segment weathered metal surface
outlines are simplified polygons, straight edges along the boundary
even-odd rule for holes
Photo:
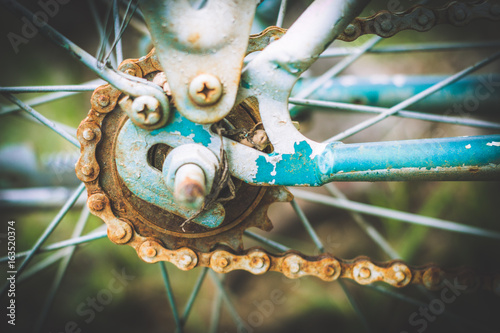
[[[447,24],[457,26],[464,26],[475,20],[479,19],[500,20],[500,4],[489,1],[463,2],[457,1],[453,1],[439,8],[430,8],[422,6],[415,6],[403,12],[395,13],[385,10],[380,11],[369,17],[361,18],[357,18],[350,24],[346,28],[343,33],[337,39],[350,42],[355,40],[361,36],[368,34],[374,34],[385,38],[390,37],[403,30],[413,30],[421,32],[427,31],[440,24]]]
[[[346,75],[331,79],[322,86],[317,89],[307,98],[317,100],[385,107],[391,107],[412,96],[417,94],[444,79],[442,75],[423,76],[405,75],[381,75],[365,76]],[[493,114],[496,106],[500,104],[500,91],[498,87],[500,80],[500,74],[486,74],[484,75],[475,75],[464,78],[414,104],[410,109],[421,112],[430,112],[443,113],[447,116],[464,117],[471,114],[475,116]],[[303,78],[299,80],[292,90],[292,96],[309,85],[314,79]],[[294,117],[299,113],[312,107],[291,108],[291,116]]]
[[[134,72],[134,65],[126,62],[121,65],[118,71],[108,67],[100,62],[88,53],[65,37],[45,22],[41,26],[36,23],[40,21],[34,14],[16,1],[7,1],[1,0],[2,5],[17,16],[26,18],[38,27],[38,31],[56,44],[61,47],[77,60],[81,62],[97,75],[108,82],[115,88],[128,95],[136,97],[143,96],[149,96],[155,98],[159,102],[161,111],[160,114],[160,120],[153,126],[160,126],[167,121],[169,112],[169,103],[167,98],[162,89],[155,85],[146,81],[135,78],[134,75],[142,75]],[[129,64],[133,68],[128,68]]]
[[[447,278],[458,277],[463,284],[499,291],[499,275],[480,276],[466,271],[446,271],[433,266],[413,268],[399,261],[376,263],[367,258],[343,260],[329,254],[306,256],[293,250],[276,255],[259,248],[243,250],[242,234],[245,229],[255,226],[268,231],[272,226],[266,214],[270,203],[291,200],[290,193],[279,187],[256,187],[238,181],[236,198],[224,204],[225,218],[218,227],[210,229],[198,224],[189,224],[184,231],[179,226],[185,217],[179,215],[177,206],[169,210],[154,204],[154,197],[142,198],[129,188],[135,181],[125,182],[127,177],[143,178],[143,171],[151,169],[151,175],[160,175],[160,180],[146,181],[151,184],[162,184],[161,173],[164,157],[168,155],[171,149],[188,143],[202,145],[217,155],[220,150],[221,140],[208,126],[194,123],[173,110],[172,121],[164,127],[153,131],[142,130],[134,126],[120,107],[116,107],[120,92],[108,85],[96,90],[92,98],[93,108],[80,126],[78,137],[82,147],[82,157],[77,166],[79,176],[85,183],[89,194],[88,203],[92,213],[102,218],[108,226],[108,237],[117,244],[126,244],[135,248],[139,256],[146,262],[169,261],[185,271],[203,265],[223,274],[233,270],[245,270],[254,274],[262,274],[268,271],[282,272],[287,277],[315,276],[326,281],[349,278],[361,284],[368,284],[379,281],[398,287],[414,284],[422,284],[429,289],[439,289]],[[291,122],[286,105],[289,92],[299,73],[307,68],[314,59],[300,57],[302,53],[292,44],[295,32],[291,28],[289,33],[274,43],[255,58],[244,73],[239,99],[244,102],[232,111],[226,118],[229,127],[250,132],[260,120],[258,108],[264,125],[264,134],[270,139],[271,147],[250,147],[224,137],[222,144],[228,155],[230,171],[245,181],[262,184],[317,185],[350,174],[349,179],[364,179],[364,172],[374,172],[374,179],[388,170],[403,173],[418,162],[417,175],[432,172],[434,176],[443,172],[440,168],[456,169],[465,167],[462,162],[473,163],[477,169],[466,171],[471,174],[481,173],[483,167],[493,169],[498,174],[500,136],[493,136],[366,144],[316,143],[303,137]],[[318,1],[294,29],[305,28],[323,9],[338,16],[339,30],[355,13],[325,1]],[[159,75],[159,65],[148,67],[152,62],[158,64],[151,52],[148,56],[135,62],[142,75],[152,79],[158,77],[157,82],[166,93],[168,87]],[[339,31],[323,33],[313,26],[309,32],[315,41],[327,42],[333,39]],[[314,58],[326,46],[312,43],[305,52]],[[135,157],[148,165],[134,165],[134,161],[121,160],[135,151],[140,153]],[[280,58],[277,53],[284,50],[289,59]],[[140,175],[134,175],[129,171],[140,171]],[[362,158],[358,164],[353,156]],[[246,98],[255,96],[256,101]],[[296,50],[299,58],[294,58]]]
[[[247,49],[248,37],[258,0],[212,0],[205,3],[199,8],[192,5],[189,0],[182,1],[142,1],[141,6],[159,56],[159,60],[165,70],[165,74],[171,88],[176,107],[183,116],[197,123],[214,123],[224,118],[230,112],[234,105],[244,57]],[[221,87],[212,90],[220,92],[217,99],[212,92],[206,94],[197,94],[204,89],[195,89],[195,93],[190,93],[191,88],[198,85],[197,81],[200,75],[208,75],[220,82]]]
[[[267,217],[267,208],[274,202],[291,200],[289,193],[281,188],[260,188],[236,181],[236,198],[221,205],[226,215],[212,214],[215,218],[223,216],[222,224],[217,222],[218,227],[213,229],[194,223],[188,224],[183,231],[180,226],[186,218],[178,215],[178,206],[170,211],[143,199],[131,192],[118,172],[119,167],[140,172],[139,178],[146,178],[147,171],[159,177],[152,185],[165,187],[157,196],[166,197],[170,192],[164,184],[162,173],[165,158],[176,145],[166,146],[164,142],[150,151],[146,151],[138,158],[144,165],[135,170],[133,162],[115,162],[115,156],[125,157],[132,155],[133,147],[120,148],[117,142],[119,135],[123,134],[129,126],[131,131],[143,133],[157,133],[138,128],[131,123],[126,114],[116,103],[121,93],[111,86],[107,85],[97,88],[92,97],[92,107],[87,118],[79,126],[78,138],[82,146],[81,157],[76,167],[77,173],[86,184],[89,195],[89,205],[94,213],[102,218],[108,224],[110,237],[114,242],[132,244],[135,238],[128,235],[128,229],[122,222],[124,221],[132,226],[132,233],[149,245],[133,245],[144,260],[151,261],[153,250],[158,246],[170,249],[185,247],[198,251],[208,251],[220,242],[234,249],[242,249],[242,234],[245,229],[254,226],[268,231],[273,227]],[[230,123],[237,128],[252,128],[260,119],[254,105],[244,103],[233,111],[228,118]],[[182,131],[173,134],[185,140],[180,134],[186,135],[189,142],[194,143],[193,138],[200,136],[206,141],[206,127],[181,118],[194,127],[176,128]],[[147,56],[135,61],[144,76],[153,79],[160,73],[157,67],[151,65],[154,61],[153,51]],[[78,171],[87,164],[93,167],[92,179]],[[127,142],[142,149],[148,142],[131,139]],[[221,141],[212,134],[208,134],[208,138]],[[210,220],[207,216],[202,222],[207,224]],[[138,173],[131,173],[130,177],[137,177]],[[174,126],[179,122],[174,121],[168,126]],[[182,116],[176,112],[176,117]],[[166,83],[158,81],[161,85]]]

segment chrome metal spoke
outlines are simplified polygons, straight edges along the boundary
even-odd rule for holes
[[[455,82],[469,74],[487,65],[500,58],[500,51],[486,58],[467,68],[437,83],[417,94],[401,102],[387,110],[381,113],[377,116],[362,122],[334,136],[326,141],[327,142],[339,141],[351,136],[381,121],[415,103],[421,100],[444,87],[449,85]]]
[[[370,332],[372,331],[369,326],[366,318],[359,307],[358,303],[357,303],[352,295],[352,294],[341,279],[338,280],[338,281],[341,287],[349,302],[358,316],[358,318],[360,318],[362,326],[363,326],[366,332]]]
[[[438,51],[452,51],[468,49],[475,50],[481,48],[495,48],[500,47],[500,41],[484,41],[480,42],[470,42],[466,43],[462,42],[438,43],[429,43],[409,44],[395,45],[373,48],[367,51],[366,53],[375,54],[400,53],[415,52]],[[324,51],[319,58],[340,57],[348,56],[356,52],[357,47],[333,47]]]
[[[50,102],[74,95],[81,92],[81,91],[77,92],[60,92],[52,93],[30,99],[23,101],[26,104],[32,107]],[[4,115],[13,112],[23,110],[16,105],[2,105],[0,108],[0,115]],[[96,79],[80,84],[87,86],[95,86],[95,88],[100,87],[98,86],[108,83],[101,79]]]
[[[302,99],[307,97],[313,93],[317,89],[324,84],[330,79],[340,73],[353,63],[360,57],[382,40],[382,37],[376,36],[367,41],[352,54],[345,58],[341,61],[332,67],[327,71],[319,77],[315,79],[313,83],[310,84],[294,96],[293,97],[298,99]]]
[[[312,226],[303,211],[294,199],[291,202],[291,204],[302,224],[306,230],[316,246],[320,253],[324,253],[325,249],[324,245],[323,244]]]
[[[108,41],[109,35],[106,34],[106,30],[102,23],[97,9],[94,0],[87,0],[89,4],[94,20],[96,24],[99,35],[99,46],[97,51],[96,58],[100,57],[102,52],[108,53],[110,49],[109,39]],[[116,58],[111,57],[110,61],[113,68],[117,68]]]
[[[87,235],[69,239],[51,244],[45,247],[39,249],[35,255],[41,253],[63,249],[74,245],[78,245],[101,239],[107,237],[107,226],[103,226],[99,227]],[[27,256],[31,251],[24,251],[16,253],[16,258],[22,258]],[[0,258],[0,263],[5,262],[9,260],[7,256]]]
[[[244,234],[244,235],[248,237],[258,241],[264,244],[273,248],[278,251],[285,252],[289,250],[290,250],[290,248],[286,246],[281,244],[262,236],[250,231],[246,230],[245,229]]]
[[[222,302],[222,297],[221,293],[217,290],[213,298],[212,312],[211,314],[210,325],[208,331],[210,333],[217,333],[218,331],[218,327],[220,322],[220,318]]]
[[[307,218],[303,211],[294,199],[290,202],[303,225],[306,230],[320,252],[324,254],[325,248],[319,237]],[[353,297],[350,292],[345,286],[343,282],[339,280],[340,285],[353,308],[363,324],[367,332],[370,332],[369,326],[368,326],[366,318],[359,308]]]
[[[13,95],[8,93],[4,93],[3,95],[12,102],[19,106],[21,108],[39,121],[46,126],[58,134],[77,147],[80,148],[80,144],[77,139],[66,132],[60,128],[53,122],[48,119],[36,111],[31,107],[23,102]]]
[[[33,93],[54,92],[90,92],[95,90],[99,86],[95,85],[48,85],[46,86],[30,86],[8,87],[0,87],[0,93]]]
[[[51,234],[58,225],[62,219],[71,208],[78,198],[85,190],[85,185],[82,183],[64,205],[59,212],[36,242],[35,244],[29,252],[24,260],[18,268],[15,274],[15,279],[21,274],[28,264],[33,258],[35,254],[40,248],[41,246]],[[8,287],[9,283],[5,284],[0,292],[0,299],[4,296],[9,287]]]
[[[122,45],[121,36],[120,17],[118,7],[118,0],[114,0],[113,3],[113,7],[114,29],[114,34],[116,42],[115,51],[116,60],[118,65],[123,61],[123,52]]]
[[[287,4],[288,0],[281,0],[280,6],[276,23],[277,28],[278,27],[282,27],[285,15]]]
[[[210,270],[210,275],[216,287],[220,293],[233,320],[237,326],[240,332],[242,328],[248,331],[247,326],[237,312],[235,307],[232,302],[225,288],[220,279],[214,271]]]
[[[67,249],[61,249],[55,253],[34,264],[30,268],[26,269],[16,282],[17,284],[21,283],[35,275],[39,272],[44,270],[54,264],[67,255],[68,251]]]
[[[204,282],[206,275],[208,271],[208,267],[203,267],[187,302],[184,309],[182,317],[180,321],[181,323],[181,329],[185,324],[188,318],[193,305],[196,298],[198,294],[202,284]]]
[[[55,277],[46,297],[43,305],[34,326],[34,332],[40,332],[42,328],[53,302],[62,280],[66,272],[68,266],[72,258],[76,248],[75,244],[67,249],[68,252],[60,263],[57,271]],[[84,206],[71,236],[72,238],[80,236],[85,226],[90,214],[90,212],[87,206]]]
[[[421,225],[453,232],[461,233],[495,239],[500,239],[500,232],[466,225],[430,217],[408,213],[386,208],[365,204],[344,199],[340,199],[302,190],[291,189],[292,194],[296,197],[305,200],[365,214],[387,218],[403,222]]]
[[[400,110],[394,115],[399,117],[429,121],[443,123],[489,129],[500,129],[500,123],[481,120],[472,119],[461,117],[445,116],[441,115],[429,114],[414,111]],[[316,100],[302,99],[290,98],[289,103],[297,105],[318,107],[323,108],[328,108],[338,110],[344,110],[380,114],[388,111],[389,108],[373,106],[336,102]]]
[[[353,219],[358,225],[378,246],[387,254],[390,259],[400,259],[401,257],[390,245],[382,235],[369,223],[364,219],[362,215],[357,212],[353,211],[349,211],[349,212]],[[333,183],[329,183],[324,186],[330,194],[341,199],[347,200],[347,198]]]
[[[177,307],[175,303],[173,290],[171,285],[166,266],[165,262],[161,261],[159,264],[161,271],[162,276],[165,286],[167,294],[167,296],[175,322],[177,332],[182,333],[182,327],[178,312]]]

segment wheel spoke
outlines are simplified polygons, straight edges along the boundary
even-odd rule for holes
[[[286,10],[288,0],[281,0],[280,6],[276,23],[277,28],[278,27],[282,27]]]
[[[294,199],[290,202],[292,206],[306,230],[320,252],[320,253],[324,253],[325,249],[323,244],[312,226],[303,211]],[[353,308],[360,319],[367,332],[370,332],[370,330],[365,317],[359,308],[357,304],[347,288],[343,282],[344,281],[339,280],[340,285]]]
[[[340,141],[357,133],[381,121],[428,96],[446,86],[457,81],[463,77],[482,67],[483,67],[499,58],[500,58],[500,51],[491,56],[482,60],[471,66],[437,83],[417,94],[401,102],[389,109],[383,112],[377,116],[362,122],[342,132],[327,140],[326,142]]]
[[[99,85],[52,85],[50,86],[29,86],[7,87],[0,87],[0,93],[33,93],[54,92],[81,92],[94,91]]]
[[[222,297],[221,293],[217,290],[215,293],[213,300],[212,311],[209,329],[208,332],[211,333],[217,333],[220,320],[221,309],[222,301]]]
[[[67,249],[68,252],[60,263],[55,277],[51,286],[49,290],[48,295],[45,300],[40,313],[35,324],[34,332],[40,332],[42,328],[46,318],[49,312],[62,280],[75,251],[76,247],[77,246],[73,246]],[[79,237],[83,231],[90,214],[90,212],[87,206],[84,206],[81,213],[71,237]]]
[[[80,148],[80,144],[77,139],[66,132],[60,128],[53,122],[48,119],[36,111],[31,107],[27,105],[13,95],[8,93],[4,93],[3,95],[12,102],[19,106],[21,108],[39,121],[46,126],[58,134],[77,147]]]
[[[102,24],[97,8],[96,8],[94,0],[87,0],[93,17],[96,24],[99,35],[99,46],[96,55],[96,59],[100,57],[102,52],[108,52],[110,48],[109,41],[109,34],[107,37],[105,28]],[[112,57],[111,59],[111,64],[113,68],[117,68],[116,59]]]
[[[35,254],[40,248],[41,246],[54,230],[62,219],[71,208],[78,198],[85,190],[85,185],[82,183],[64,205],[56,216],[45,230],[41,236],[37,241],[17,270],[15,274],[15,279],[19,276],[26,267],[28,263],[32,260]],[[8,288],[9,283],[5,284],[0,293],[0,298],[4,296]]]
[[[62,249],[75,245],[78,245],[101,239],[107,237],[106,225],[94,229],[95,230],[88,234],[84,236],[69,239],[51,244],[45,247],[39,249],[35,255],[40,253]],[[27,256],[31,251],[24,251],[16,253],[16,258],[22,258]],[[0,258],[0,263],[5,262],[9,260],[7,256]]]
[[[403,222],[421,225],[444,230],[472,235],[495,239],[500,239],[500,232],[479,228],[439,219],[399,211],[343,199],[339,199],[307,191],[292,189],[291,191],[294,196],[301,199],[361,213],[376,216],[397,220]]]
[[[328,81],[328,80],[337,75],[353,63],[366,52],[377,44],[382,38],[378,36],[374,36],[368,41],[360,47],[352,54],[341,61],[332,67],[322,75],[314,80],[313,82],[299,92],[294,97],[298,99],[303,99],[307,97],[313,93],[317,89]],[[290,112],[293,112],[293,106]]]
[[[434,51],[449,51],[465,49],[471,49],[475,50],[481,48],[493,48],[500,47],[500,41],[486,41],[482,42],[470,42],[466,43],[462,42],[440,43],[431,43],[411,44],[395,45],[373,48],[367,51],[366,53],[375,54],[400,53]],[[356,52],[357,48],[351,47],[335,47],[325,50],[320,56],[320,58],[348,56]]]
[[[113,6],[114,28],[114,32],[116,44],[115,49],[116,60],[118,65],[123,61],[123,54],[121,38],[120,17],[118,7],[118,0],[114,0],[113,2]],[[129,1],[129,5],[130,7],[130,3],[133,1]],[[128,7],[127,10],[128,12]]]
[[[294,199],[290,202],[292,206],[299,218],[306,230],[316,246],[320,253],[324,253],[325,249],[323,244],[314,229],[311,225],[304,212],[303,211]]]
[[[204,282],[206,275],[208,271],[208,267],[203,267],[201,272],[197,280],[188,300],[184,309],[183,315],[181,321],[182,328],[185,324],[188,318],[193,305],[196,298],[198,294],[202,284]]]
[[[47,94],[42,96],[26,100],[24,103],[32,107],[42,104],[61,99],[62,98],[68,97],[80,92],[60,92]],[[0,108],[0,115],[4,115],[13,112],[23,110],[16,105],[12,105],[6,106],[2,105]],[[106,84],[106,82],[100,79],[96,79],[80,84],[83,86],[93,86],[98,87],[101,85]]]
[[[173,290],[170,282],[165,262],[164,263],[163,261],[159,263],[162,275],[166,290],[168,299],[174,319],[176,326],[176,328],[177,332],[182,333],[182,327],[178,312],[177,307],[175,303]]]
[[[289,250],[290,250],[290,248],[286,246],[281,244],[262,236],[250,231],[246,230],[245,229],[244,234],[244,235],[249,237],[260,242],[273,248],[278,251],[285,252]]]
[[[420,112],[401,110],[396,113],[395,116],[406,118],[430,121],[444,123],[490,129],[500,129],[500,123],[459,117],[437,115],[431,114],[427,114]],[[388,108],[355,104],[336,102],[316,100],[302,99],[290,98],[289,102],[293,104],[305,106],[313,106],[323,108],[329,108],[339,110],[345,110],[381,114],[388,111]]]
[[[338,281],[341,287],[349,302],[359,318],[360,318],[362,325],[364,328],[366,332],[371,332],[371,330],[368,324],[366,317],[361,311],[358,304],[353,297],[351,293],[343,281],[339,279]]]
[[[348,211],[354,220],[358,225],[378,246],[388,255],[390,259],[400,259],[401,257],[390,245],[380,233],[369,223],[364,219],[362,215],[357,212],[353,211]],[[331,183],[325,185],[325,187],[330,194],[343,200],[347,200],[347,198],[336,186]]]
[[[214,271],[210,270],[210,275],[215,285],[222,297],[230,314],[233,319],[233,320],[238,327],[238,330],[241,330],[241,328],[245,328],[246,330],[246,326],[244,322],[237,312],[235,307],[231,300],[230,300],[229,296],[220,279],[216,274]]]

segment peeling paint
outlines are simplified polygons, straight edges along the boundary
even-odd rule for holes
[[[488,143],[487,142],[487,146],[495,146],[500,147],[500,142],[497,142],[493,141]]]
[[[469,144],[465,146],[466,149],[470,149],[471,148],[471,144]]]

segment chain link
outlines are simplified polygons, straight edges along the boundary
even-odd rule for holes
[[[500,274],[481,275],[465,269],[444,270],[434,265],[419,267],[411,267],[399,260],[380,263],[375,262],[366,257],[359,257],[352,260],[344,260],[328,254],[310,256],[291,250],[278,254],[273,254],[259,247],[252,248],[238,252],[222,247],[210,252],[201,252],[185,247],[173,250],[167,248],[158,240],[153,237],[145,237],[136,232],[129,221],[115,216],[111,208],[110,200],[99,184],[98,178],[100,169],[96,157],[96,147],[101,138],[101,128],[104,118],[115,108],[120,92],[109,85],[98,87],[91,98],[92,108],[87,118],[83,121],[78,130],[78,138],[81,144],[81,156],[76,166],[77,176],[85,183],[89,194],[88,205],[92,213],[102,219],[108,225],[108,238],[116,244],[126,244],[134,247],[140,258],[147,262],[169,261],[182,270],[188,270],[198,266],[209,267],[218,273],[227,273],[234,270],[244,270],[254,274],[263,274],[269,271],[279,272],[290,278],[298,278],[304,276],[315,276],[326,281],[331,281],[341,278],[351,279],[363,285],[381,281],[396,287],[402,287],[412,284],[422,285],[431,290],[440,289],[451,281],[467,286],[468,290],[482,289],[491,290],[500,295]],[[456,25],[463,25],[479,17],[500,18],[499,6],[482,3],[468,4],[453,2],[440,9],[428,9],[421,6],[417,6],[403,13],[393,14],[384,11],[367,18],[357,19],[352,24],[354,31],[348,39],[345,32],[339,39],[352,41],[364,34],[373,33],[385,37],[391,36],[401,30],[410,29],[425,31],[439,23],[450,23]],[[148,55],[137,60],[127,60],[120,66],[121,70],[133,68],[136,76],[142,77],[149,73],[162,70],[152,50]],[[262,49],[275,39],[279,38],[286,32],[283,28],[270,27],[260,34],[251,36],[248,53]],[[387,17],[391,18],[390,24],[385,24]],[[384,20],[377,19],[386,16]]]

